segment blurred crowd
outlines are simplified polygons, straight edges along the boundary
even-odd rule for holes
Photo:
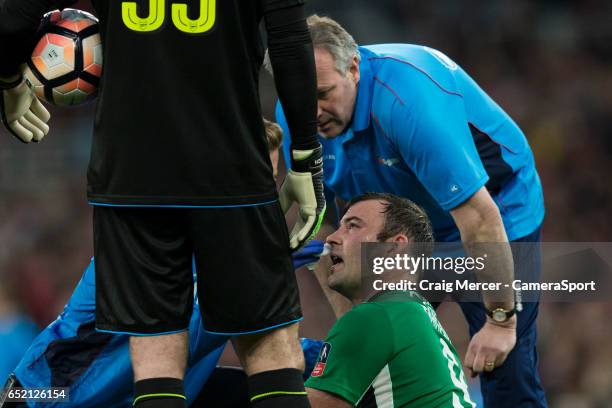
[[[612,184],[608,178],[612,172],[612,54],[612,2],[603,1],[453,0],[418,1],[410,0],[311,0],[307,3],[310,12],[329,15],[342,23],[360,44],[395,42],[423,44],[444,52],[458,63],[512,116],[525,132],[533,149],[544,188],[547,212],[543,232],[544,241],[611,241]],[[39,145],[21,145],[4,130],[0,132],[0,295],[18,307],[0,308],[0,339],[9,316],[23,314],[40,326],[48,324],[60,311],[92,254],[91,210],[86,201],[85,189],[94,104],[72,109],[52,109],[52,133]],[[541,375],[552,407],[595,408],[609,406],[612,399],[612,349],[606,346],[612,337],[611,303],[557,304],[541,305],[539,343]],[[305,282],[302,292],[307,314],[305,334],[322,336],[331,323],[329,311],[316,286],[309,278],[300,278]],[[465,324],[455,305],[442,305],[440,314],[459,350],[464,350],[467,344]],[[267,117],[272,118],[275,97],[272,80],[262,76],[262,105]]]

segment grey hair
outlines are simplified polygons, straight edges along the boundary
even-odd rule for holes
[[[352,63],[354,57],[356,57],[358,62],[362,59],[361,58],[357,45],[353,37],[336,21],[328,17],[322,17],[315,14],[307,18],[307,23],[311,36],[314,49],[319,48],[324,49],[330,53],[334,59],[336,69],[343,74],[347,73]],[[268,50],[266,50],[264,61],[264,68],[273,76],[273,72],[269,56]]]

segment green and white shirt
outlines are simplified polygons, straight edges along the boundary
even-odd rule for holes
[[[398,407],[420,407],[427,408],[440,407],[459,408],[476,407],[470,398],[459,358],[456,351],[440,323],[432,306],[415,292],[382,292],[368,301],[355,307],[338,321],[332,328],[320,353],[318,361],[305,386],[335,394],[356,406],[393,408]]]

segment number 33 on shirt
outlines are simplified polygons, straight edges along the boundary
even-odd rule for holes
[[[197,19],[190,19],[188,16],[188,6],[185,4],[172,4],[171,9],[171,16],[174,26],[179,30],[188,34],[201,34],[207,32],[214,26],[216,17],[216,0],[200,0],[200,13]],[[161,28],[165,21],[166,7],[166,0],[149,0],[149,16],[141,17],[138,12],[137,2],[131,1],[122,1],[122,18],[126,27],[133,31],[142,32],[152,32]]]

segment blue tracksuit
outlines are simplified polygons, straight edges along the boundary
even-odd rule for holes
[[[133,387],[133,377],[128,345],[129,336],[97,332],[95,328],[95,273],[93,259],[61,315],[36,338],[15,370],[15,374],[24,387],[46,387],[53,386],[70,388],[70,402],[44,403],[29,402],[30,407],[42,406],[47,407],[127,407],[132,405]],[[193,401],[208,377],[214,369],[229,337],[210,334],[202,330],[199,306],[195,302],[190,325],[190,344],[189,367],[185,377],[185,386],[188,402]]]

